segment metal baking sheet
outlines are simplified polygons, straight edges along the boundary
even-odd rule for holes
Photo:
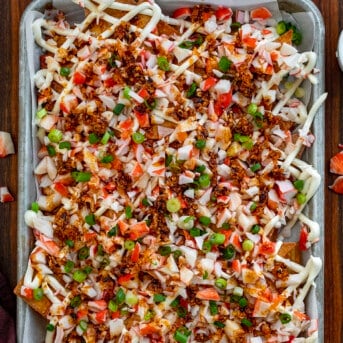
[[[29,75],[29,63],[34,47],[34,43],[27,40],[26,26],[34,11],[42,11],[52,0],[34,0],[26,9],[21,18],[20,31],[20,60],[19,99],[19,146],[18,153],[19,157],[18,172],[18,230],[17,234],[18,242],[17,262],[18,280],[22,278],[26,270],[28,257],[33,245],[33,240],[31,231],[24,222],[24,214],[32,202],[36,200],[36,187],[34,179],[34,147],[32,127],[32,110],[34,106],[31,97],[32,84]],[[305,12],[311,13],[313,21],[313,51],[318,54],[317,67],[320,71],[318,77],[319,83],[312,87],[309,107],[324,91],[324,74],[324,36],[325,30],[321,14],[311,0],[278,0],[280,9],[290,13]],[[17,306],[17,342],[22,343],[37,343],[44,342],[46,322],[22,301],[18,299]],[[319,110],[314,121],[312,131],[316,137],[316,141],[312,148],[306,151],[305,159],[315,167],[323,179],[324,175],[324,135],[325,111],[323,105]],[[304,211],[309,217],[319,223],[321,230],[321,236],[320,241],[312,247],[313,255],[320,257],[324,263],[324,182],[322,182],[317,192]],[[316,281],[316,287],[313,287],[307,299],[308,304],[318,312],[319,324],[319,342],[324,342],[324,302],[323,298],[324,284],[324,272],[323,267]],[[208,4],[225,3],[220,0],[208,0]],[[178,7],[185,3],[181,0],[176,2]],[[160,0],[161,7],[169,2]],[[198,1],[191,0],[187,3],[194,3]],[[36,329],[27,331],[29,327]]]

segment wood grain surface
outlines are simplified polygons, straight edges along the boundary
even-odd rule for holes
[[[343,27],[343,1],[335,0],[316,0],[315,2],[323,14],[326,28],[326,89],[329,94],[326,104],[325,135],[326,139],[325,153],[326,167],[325,180],[325,229],[325,282],[325,342],[332,343],[338,343],[343,342],[343,290],[342,286],[343,244],[343,196],[339,196],[330,191],[327,186],[333,182],[334,176],[329,174],[328,165],[330,157],[339,151],[338,144],[343,142],[343,100],[343,74],[339,69],[335,55],[339,32]],[[21,14],[30,0],[0,0],[2,20],[0,22],[0,130],[11,132],[16,145],[18,138],[18,60],[19,40],[18,31]],[[8,279],[12,287],[17,283],[16,266],[17,202],[0,204],[0,270]],[[0,159],[0,185],[7,185],[13,194],[17,195],[17,155],[12,155],[4,159]]]

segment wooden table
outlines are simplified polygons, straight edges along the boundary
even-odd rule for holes
[[[326,188],[325,198],[326,204],[325,251],[325,342],[332,343],[343,342],[343,290],[342,286],[343,240],[343,211],[339,211],[343,205],[343,196],[338,196]],[[0,87],[1,91],[0,98],[0,130],[11,132],[15,143],[18,141],[18,31],[20,16],[30,0],[1,0],[2,18],[0,22]],[[343,7],[338,0],[316,0],[315,2],[320,8],[325,20],[326,28],[326,89],[329,94],[326,104],[326,158],[327,164],[326,168],[325,185],[331,184],[334,178],[328,171],[328,162],[331,156],[338,151],[337,145],[343,141],[343,128],[341,116],[343,115],[343,75],[338,66],[335,55],[337,41],[339,33],[342,28]],[[17,226],[16,202],[5,204],[0,204],[0,240],[1,244],[0,255],[0,269],[8,278],[12,287],[16,284],[16,238]],[[17,194],[17,156],[13,155],[0,160],[0,185],[7,185],[13,194]]]

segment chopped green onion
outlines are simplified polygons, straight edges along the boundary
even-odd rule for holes
[[[90,144],[95,144],[99,142],[99,140],[98,136],[94,133],[90,133],[88,137],[88,140]]]
[[[74,297],[70,300],[70,306],[74,308],[78,307],[81,303],[81,297],[78,295]]]
[[[86,182],[90,180],[92,175],[90,172],[83,172],[75,171],[71,173],[71,175],[76,182]]]
[[[172,213],[178,212],[181,208],[181,203],[178,198],[171,198],[167,200],[166,205],[167,210]]]
[[[128,219],[132,218],[132,208],[130,206],[126,206],[125,209],[125,215],[126,219]]]
[[[85,218],[85,222],[89,225],[91,226],[96,224],[96,222],[95,215],[93,214],[88,214],[90,215],[86,215]]]
[[[42,299],[44,295],[43,289],[41,288],[35,288],[33,291],[33,296],[35,300],[39,300],[38,301]]]
[[[230,302],[235,302],[235,303],[239,302],[239,301],[241,298],[241,296],[233,294],[230,298]]]
[[[220,328],[224,328],[225,326],[225,324],[219,321],[214,321],[213,323],[216,327]]]
[[[305,204],[307,199],[305,194],[301,193],[298,193],[296,197],[297,200],[300,205]]]
[[[189,88],[186,93],[186,97],[189,98],[193,97],[196,92],[197,86],[197,85],[194,81]]]
[[[147,108],[151,110],[155,109],[157,105],[157,100],[155,99],[150,99],[148,100],[144,100],[144,103]]]
[[[171,163],[173,159],[173,156],[171,155],[167,155],[165,161],[165,166],[168,167]]]
[[[174,336],[175,341],[179,343],[187,343],[189,337],[191,333],[186,327],[180,327],[175,331]]]
[[[113,53],[109,59],[108,60],[108,65],[113,68],[116,67],[117,67],[116,61],[118,58],[118,56],[117,55]]]
[[[143,206],[150,206],[150,204],[148,198],[144,197],[146,198],[143,198],[141,202]]]
[[[37,213],[39,210],[39,206],[37,202],[32,202],[31,206],[31,210]]]
[[[197,181],[200,187],[203,188],[208,188],[210,186],[211,182],[210,176],[207,174],[204,174],[200,175]]]
[[[197,149],[201,149],[200,150],[205,148],[206,144],[206,140],[204,139],[200,139],[195,142],[195,146]]]
[[[187,316],[187,312],[186,308],[185,308],[181,306],[179,307],[178,307],[176,311],[178,316],[178,317],[183,318],[185,318]]]
[[[125,301],[126,296],[124,290],[121,288],[119,288],[116,294],[116,300],[119,305],[123,304]]]
[[[261,169],[261,167],[262,167],[260,163],[256,163],[254,164],[250,167],[250,168],[252,172],[255,172]]]
[[[178,297],[174,299],[170,304],[171,307],[174,308],[178,307],[180,303],[179,299]]]
[[[201,166],[197,166],[195,169],[195,171],[199,173],[203,173],[206,169],[206,166],[204,165],[199,165]]]
[[[252,234],[256,234],[260,231],[261,227],[257,224],[256,224],[252,226],[251,231]]]
[[[83,332],[87,330],[88,324],[85,320],[81,320],[79,323],[79,326],[80,328]]]
[[[62,141],[64,142],[60,142],[59,145],[59,149],[65,149],[70,150],[71,148],[71,143],[67,141]]]
[[[236,252],[234,246],[231,244],[229,244],[223,251],[223,258],[227,260],[231,260],[235,255]]]
[[[74,268],[74,262],[70,260],[67,260],[66,264],[64,266],[64,270],[66,273],[70,273]]]
[[[48,139],[52,142],[54,143],[58,143],[62,140],[63,136],[63,134],[60,130],[56,129],[52,129],[49,133],[48,135]]]
[[[52,323],[49,323],[48,325],[47,323],[46,330],[51,332],[54,331],[55,327]]]
[[[226,288],[227,284],[227,280],[223,278],[219,278],[215,280],[215,286],[222,290],[224,290]]]
[[[160,69],[164,71],[168,71],[170,70],[170,66],[167,58],[163,56],[158,56],[157,59],[157,64],[159,68]]]
[[[181,43],[180,42],[179,47],[180,47],[184,49],[192,49],[194,45],[193,41],[185,41]]]
[[[295,45],[300,45],[302,41],[302,35],[299,30],[295,28],[295,30],[293,30],[292,41]]]
[[[202,225],[207,226],[209,226],[211,222],[211,218],[206,216],[201,216],[200,218],[199,216],[199,221]]]
[[[139,132],[134,132],[132,135],[132,139],[135,143],[140,144],[144,142],[145,140],[145,135]]]
[[[204,241],[202,247],[202,251],[205,253],[207,253],[211,251],[212,247],[212,245],[210,241]]]
[[[116,236],[118,233],[118,228],[119,227],[115,226],[113,227],[107,232],[107,236],[110,237]]]
[[[227,223],[223,223],[222,225],[222,229],[226,230],[230,229],[230,224],[226,222]]]
[[[124,99],[125,98],[129,100],[131,99],[131,98],[130,94],[131,90],[128,86],[125,86],[123,92]]]
[[[126,294],[125,303],[129,306],[133,306],[137,304],[138,303],[138,299],[137,295],[133,292],[134,291],[128,290]]]
[[[86,266],[81,270],[87,275],[89,275],[92,271],[93,270],[91,266],[88,265]]]
[[[164,246],[160,246],[158,250],[158,253],[162,256],[166,256],[170,255],[172,251],[171,247],[167,245],[162,245]]]
[[[253,250],[254,246],[253,240],[252,242],[250,239],[245,239],[242,244],[242,247],[243,251],[249,251]]]
[[[155,316],[155,312],[153,310],[149,310],[145,313],[144,318],[145,321],[149,321]]]
[[[76,282],[81,283],[87,278],[87,273],[83,272],[85,271],[80,270],[76,270],[73,274],[73,278]]]
[[[124,248],[129,251],[133,250],[135,246],[135,242],[131,240],[128,240],[124,242]]]
[[[117,103],[113,110],[113,113],[118,116],[119,116],[125,107],[125,104],[121,103]]]
[[[74,246],[74,241],[70,239],[67,239],[65,242],[65,243],[69,248],[73,248]]]
[[[258,205],[254,202],[253,202],[250,207],[250,211],[252,212],[256,210],[257,206]]]
[[[38,119],[42,119],[43,117],[47,115],[47,110],[44,108],[42,108],[36,112],[36,116]]]
[[[116,312],[118,309],[118,305],[115,300],[111,299],[108,304],[108,309],[113,312]]]
[[[245,149],[249,150],[253,147],[253,143],[252,138],[248,137],[250,136],[245,136],[238,133],[235,133],[234,136],[234,141],[242,143],[242,145]]]
[[[205,231],[202,230],[198,228],[194,227],[195,228],[191,228],[189,232],[192,237],[197,237],[201,236],[205,234]]]
[[[96,255],[97,254],[99,256],[104,256],[104,252],[103,247],[100,243],[97,247]]]
[[[247,318],[243,318],[241,321],[241,324],[247,327],[251,327],[252,326],[252,322],[248,319]]]
[[[210,236],[209,240],[212,245],[220,245],[224,243],[226,238],[224,234],[219,233],[215,233]]]
[[[304,180],[299,180],[301,179],[294,181],[293,184],[295,188],[299,191],[302,191],[304,187]]]
[[[114,159],[115,158],[111,155],[105,155],[103,158],[102,156],[101,163],[106,163],[104,164],[108,163],[111,163]]]
[[[66,67],[61,67],[60,70],[60,75],[66,77],[68,77],[71,71],[70,68]]]
[[[240,28],[242,24],[239,22],[233,22],[230,27],[233,29],[239,29]]]
[[[89,247],[85,246],[81,248],[78,251],[78,259],[80,260],[84,260],[88,258],[89,256]]]
[[[290,322],[292,320],[292,316],[288,313],[281,313],[279,317],[282,324],[286,324]]]
[[[174,258],[177,260],[182,254],[181,250],[175,250],[173,253]]]
[[[246,298],[242,297],[238,302],[239,306],[242,308],[246,307],[248,304],[248,300]]]
[[[219,313],[217,303],[215,301],[211,300],[209,302],[209,307],[210,313],[211,315],[215,315]]]
[[[303,98],[305,96],[305,92],[304,88],[300,87],[298,87],[295,91],[294,93],[295,97],[299,98]]]
[[[248,114],[253,115],[257,112],[258,107],[257,104],[253,103],[250,103],[247,109]]]
[[[232,63],[226,56],[222,56],[219,61],[218,63],[218,67],[220,71],[224,73],[228,71],[230,68]]]
[[[107,144],[111,137],[111,133],[107,131],[106,131],[101,140],[101,144],[105,145],[106,144]]]
[[[56,149],[53,147],[55,146],[49,145],[46,146],[47,150],[47,151],[49,155],[50,156],[52,157],[56,155]]]
[[[153,299],[154,302],[156,303],[160,303],[166,300],[166,296],[162,294],[154,294]]]
[[[287,30],[286,23],[283,21],[281,21],[277,23],[276,27],[276,31],[278,35],[280,35],[284,34]]]
[[[202,278],[205,280],[208,279],[209,274],[208,271],[205,271],[203,274]]]

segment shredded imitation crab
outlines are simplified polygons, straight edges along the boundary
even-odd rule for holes
[[[315,139],[309,130],[315,114],[326,98],[326,94],[318,97],[309,112],[297,95],[304,78],[316,84],[316,53],[298,51],[291,43],[292,31],[279,35],[270,13],[266,8],[235,12],[223,7],[216,9],[206,6],[178,9],[174,18],[163,15],[159,6],[152,1],[134,4],[98,0],[81,2],[87,14],[81,23],[71,26],[60,12],[55,12],[55,19],[39,18],[32,25],[37,44],[42,48],[41,65],[34,78],[38,94],[38,104],[35,122],[41,147],[35,173],[40,190],[37,200],[25,214],[26,222],[33,230],[36,241],[19,294],[30,302],[48,300],[46,342],[57,342],[315,342],[318,334],[317,321],[306,313],[304,301],[321,267],[321,259],[311,256],[304,265],[281,252],[288,245],[282,241],[298,220],[302,225],[299,241],[300,250],[309,249],[319,238],[319,226],[301,212],[320,184],[320,176],[312,166],[299,158],[302,149],[311,145]]]

